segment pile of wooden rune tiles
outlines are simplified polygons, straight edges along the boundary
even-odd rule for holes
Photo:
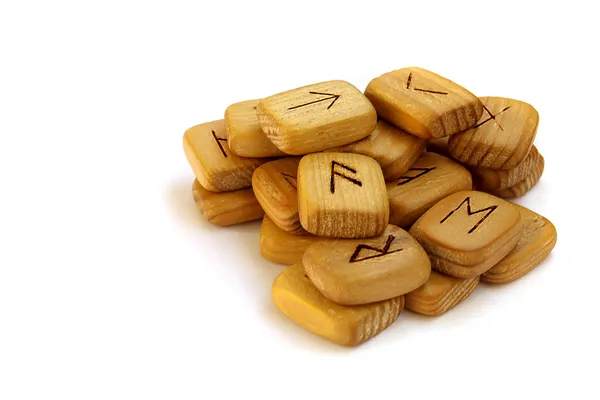
[[[532,270],[552,251],[558,235],[552,223],[541,215],[505,200],[523,195],[539,181],[544,168],[544,159],[533,144],[538,124],[538,112],[526,102],[505,98],[476,96],[450,80],[420,68],[404,68],[381,75],[370,82],[364,93],[345,81],[329,81],[298,88],[261,99],[232,104],[226,110],[223,119],[194,126],[184,133],[184,151],[195,175],[193,195],[200,212],[213,224],[225,226],[261,219],[260,250],[265,259],[288,266],[273,282],[272,300],[283,313],[303,327],[336,343],[352,346],[370,339],[394,322],[404,308],[426,315],[441,315],[467,298],[481,281],[492,284],[511,282]]]

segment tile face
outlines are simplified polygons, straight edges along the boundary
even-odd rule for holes
[[[271,96],[260,101],[258,105],[258,116],[262,129],[277,148],[288,154],[299,155],[320,151],[354,142],[368,136],[375,128],[377,121],[376,111],[366,97],[357,89],[346,81],[328,81],[299,88]]]
[[[287,265],[301,263],[304,252],[311,245],[318,242],[332,240],[332,239],[316,236],[310,234],[300,235],[296,235],[285,231],[279,228],[266,214],[263,219],[260,234],[259,246],[261,254],[264,258],[272,262]]]
[[[183,140],[184,151],[197,179],[204,188],[210,191],[219,192],[231,191],[251,187],[252,172],[268,159],[244,159],[232,154],[228,147],[223,119],[194,126],[185,132]]]
[[[343,146],[327,150],[331,152],[353,153],[365,155],[373,158],[380,164],[386,181],[396,179],[406,172],[410,166],[423,153],[425,146],[425,141],[415,136],[409,134],[383,121],[378,121],[377,126],[371,134],[365,138],[353,143]]]
[[[499,198],[482,192],[466,191],[452,194],[435,205],[420,218],[409,231],[421,244],[429,254],[433,269],[449,275],[461,278],[469,278],[482,274],[496,264],[515,247],[523,231],[523,223],[520,211],[511,204]]]
[[[483,111],[482,105],[479,99],[467,90],[455,83],[432,72],[420,68],[412,67],[392,71],[372,80],[366,88],[365,94],[375,107],[379,115],[396,126],[414,135],[425,139],[445,137],[460,132],[473,126],[480,117]]]
[[[389,225],[382,236],[376,238],[347,240],[334,240],[313,244],[304,252],[303,263],[308,277],[323,295],[339,304],[348,305],[366,304],[397,297],[416,289],[427,281],[432,270],[427,254],[415,239],[399,227]]]
[[[305,275],[304,267],[299,263],[288,268],[277,277],[272,288],[272,295],[275,305],[287,316],[298,324],[314,333],[341,345],[356,346],[375,336],[394,322],[402,311],[404,304],[404,300],[402,296],[380,302],[357,306],[343,306],[325,298]]]
[[[298,167],[298,201],[300,221],[305,230],[318,236],[345,238],[361,238],[381,235],[388,225],[389,215],[389,206],[384,178],[379,164],[370,157],[348,153],[315,153],[303,157]]]
[[[448,143],[448,149],[452,157],[464,164],[484,168],[508,170],[516,167],[524,160],[529,153],[536,135],[539,118],[538,112],[530,105],[524,102],[511,99],[496,97],[482,97],[481,100],[484,106],[483,114],[475,126],[466,131],[451,137]]]
[[[237,190],[229,192],[211,192],[203,188],[197,180],[194,180],[193,189],[193,197],[197,207],[205,218],[210,222],[216,225],[225,226],[234,225],[263,218],[264,212],[257,200],[251,188]]]
[[[468,170],[452,160],[434,153],[425,152],[419,158],[403,176],[396,180],[387,183],[387,187],[390,206],[390,223],[403,227],[408,227],[437,202],[453,193],[472,189],[471,175]]]
[[[435,316],[443,314],[448,311],[467,298],[475,289],[479,283],[480,277],[476,276],[472,278],[463,279],[450,276],[434,271],[433,271],[425,284],[417,289],[405,295],[405,307],[411,311],[425,315]]]
[[[529,175],[525,179],[510,187],[505,189],[496,190],[491,193],[502,198],[512,198],[522,196],[535,186],[539,181],[543,173],[545,163],[544,158],[540,155],[536,163],[533,167]]]
[[[229,148],[235,154],[242,157],[256,158],[285,156],[285,154],[274,145],[266,136],[262,130],[257,115],[257,108],[259,100],[251,100],[233,104],[228,107],[225,112],[225,125]]]
[[[543,261],[550,253],[556,244],[557,238],[557,232],[555,227],[549,220],[538,214],[524,207],[515,204],[522,214],[524,222],[524,227],[523,234],[515,247],[508,255],[492,268],[483,274],[481,278],[483,282],[492,283],[504,283],[511,282],[521,277],[531,271]]]
[[[256,196],[266,213],[280,229],[298,234],[306,234],[300,223],[298,212],[297,179],[297,175],[298,165],[300,161],[300,157],[290,157],[268,162],[262,165],[255,170],[252,178],[252,186]]]
[[[535,146],[533,146],[524,161],[515,168],[508,170],[494,170],[490,169],[473,167],[471,170],[473,178],[478,190],[490,192],[508,188],[526,179],[539,164],[541,156]]]

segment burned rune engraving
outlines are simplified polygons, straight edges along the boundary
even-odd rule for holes
[[[220,142],[223,141],[225,141],[226,143],[227,139],[225,138],[218,138],[214,130],[211,130],[213,138],[214,138],[221,152],[224,157],[227,157],[227,154],[224,149]]]
[[[355,174],[358,172],[352,168],[337,162],[333,160],[331,164],[330,187],[330,191],[332,194],[335,193],[335,175],[339,176],[361,187],[362,187],[362,182],[358,180],[348,176],[340,172],[336,171],[336,166]]]
[[[389,249],[392,243],[395,239],[394,235],[389,235],[383,249],[378,249],[374,247],[368,245],[362,244],[358,245],[349,260],[350,263],[358,262],[366,260],[381,257],[393,253],[398,252],[404,249],[399,249],[391,251]],[[363,249],[371,250],[381,254],[376,255],[364,257],[359,259],[358,257],[360,253]]]
[[[310,91],[309,93],[314,95],[318,95],[329,96],[329,97],[324,98],[306,103],[300,105],[289,107],[288,110],[291,110],[307,106],[313,104],[325,101],[332,100],[333,100],[326,109],[329,110],[341,96],[341,95],[334,94],[328,93],[316,92]]]
[[[503,127],[500,124],[495,118],[509,109],[512,107],[510,106],[505,107],[502,111],[501,111],[496,114],[495,115],[490,112],[488,108],[484,105],[483,107],[486,112],[487,112],[489,116],[487,119],[480,123],[474,126],[472,129],[476,129],[482,126],[488,122],[492,120],[497,124],[500,129],[500,130],[504,131]]]
[[[432,167],[430,168],[410,168],[407,172],[407,173],[411,171],[422,171],[417,174],[418,175],[413,176],[409,176],[405,175],[401,176],[398,180],[397,186],[400,186],[410,182],[436,169],[436,167]]]
[[[469,234],[476,230],[480,226],[482,222],[486,220],[498,207],[497,205],[490,206],[476,211],[472,211],[470,201],[470,197],[466,197],[460,204],[460,205],[453,210],[445,217],[439,222],[442,224],[456,211],[458,211],[466,202],[467,208],[467,212],[468,216],[471,216],[479,213],[488,212],[468,231],[468,235]]]
[[[448,95],[448,93],[447,92],[437,91],[414,87],[412,90],[434,94],[444,95]],[[411,84],[412,80],[412,71],[407,78],[406,89],[410,89]]]

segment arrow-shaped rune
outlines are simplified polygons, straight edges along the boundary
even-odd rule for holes
[[[329,105],[327,109],[331,108],[334,104],[341,96],[342,95],[330,94],[332,93],[327,93],[315,92],[311,91],[308,93],[316,95],[329,96],[329,97],[324,98],[303,104],[287,108],[289,109],[287,110],[291,110],[299,108],[324,101],[333,100]]]

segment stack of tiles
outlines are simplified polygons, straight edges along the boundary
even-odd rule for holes
[[[205,218],[217,225],[231,225],[262,219],[259,244],[264,259],[289,266],[273,282],[272,300],[283,313],[308,330],[337,343],[353,347],[375,336],[393,323],[404,308],[425,315],[442,315],[470,296],[480,282],[505,283],[519,278],[535,268],[553,249],[558,234],[550,221],[532,211],[502,199],[523,195],[540,180],[545,162],[533,144],[539,120],[537,111],[528,103],[504,98],[477,96],[450,80],[421,68],[402,68],[372,79],[364,93],[345,81],[320,82],[260,99],[235,103],[226,109],[224,119],[195,126],[184,133],[184,150],[195,176],[192,195]]]
[[[242,158],[234,154],[229,148],[224,119],[193,126],[185,132],[183,143],[186,156],[191,167],[196,177],[193,187],[194,200],[205,218],[217,225],[227,226],[250,221],[260,219],[264,214],[251,188],[252,175],[255,169],[265,162],[265,159]]]
[[[499,97],[480,97],[485,111],[475,126],[451,137],[445,142],[432,143],[431,151],[447,154],[470,169],[477,189],[504,198],[520,197],[530,190],[540,179],[544,169],[544,159],[533,144],[537,131],[539,116],[535,108],[525,102]]]

